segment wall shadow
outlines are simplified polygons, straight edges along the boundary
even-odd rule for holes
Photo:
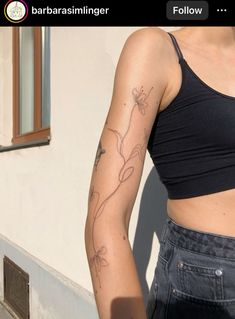
[[[164,222],[167,217],[167,210],[166,206],[168,197],[167,192],[160,179],[155,167],[153,167],[149,174],[144,187],[141,198],[138,220],[134,239],[133,248],[133,253],[135,260],[139,277],[143,292],[145,305],[146,305],[149,293],[149,289],[148,284],[146,280],[146,274],[147,268],[150,258],[154,233],[156,234],[159,240]],[[156,262],[158,255],[156,250],[156,252]]]

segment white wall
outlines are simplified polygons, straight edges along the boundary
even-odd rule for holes
[[[45,146],[0,153],[0,165],[1,169],[0,190],[1,205],[0,214],[0,233],[44,262],[91,291],[92,287],[86,257],[84,242],[84,227],[87,210],[87,197],[92,168],[97,145],[110,102],[115,68],[121,49],[128,35],[138,28],[125,27],[87,28],[78,27],[70,28],[55,27],[51,31],[51,142],[49,146]],[[11,28],[0,28],[0,145],[10,145],[12,130],[12,99],[11,95],[12,85],[11,77],[12,71]],[[141,193],[146,179],[153,163],[147,156],[140,188],[133,212],[130,227],[130,242],[134,239]],[[156,237],[153,243],[152,254],[147,273],[147,280],[150,285],[152,279],[158,245]]]
[[[31,255],[23,249],[0,234],[0,318],[5,319],[9,317],[1,314],[1,303],[14,316],[10,318],[19,318],[8,304],[3,301],[4,290],[3,287],[3,259],[5,255],[18,263],[16,264],[29,274],[29,309],[30,319],[75,319],[79,318],[94,319],[98,319],[98,314],[93,294],[54,269],[40,261],[39,259]],[[15,295],[21,294],[20,285],[18,282]]]
[[[12,40],[11,27],[0,27],[0,145],[10,145],[12,136],[12,76]],[[1,162],[1,155],[0,160]]]

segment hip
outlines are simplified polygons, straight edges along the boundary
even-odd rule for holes
[[[199,231],[184,227],[175,223],[172,219],[168,217],[165,222],[161,235],[159,252],[153,280],[150,291],[147,309],[148,319],[173,319],[177,318],[186,319],[190,314],[190,319],[198,318],[203,319],[235,318],[235,237],[221,235]]]

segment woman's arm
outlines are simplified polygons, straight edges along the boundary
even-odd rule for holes
[[[128,237],[128,230],[130,217],[140,183],[149,135],[163,95],[167,85],[167,78],[164,72],[164,65],[165,35],[163,31],[158,29],[142,29],[132,34],[125,43],[117,66],[114,84],[113,95],[109,112],[103,129],[98,147],[91,180],[85,234],[86,251],[89,264],[94,292],[100,319],[145,319],[146,315],[142,293],[132,252]]]

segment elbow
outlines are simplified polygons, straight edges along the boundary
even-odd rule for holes
[[[100,225],[95,225],[94,222],[93,218],[87,217],[85,224],[84,235],[86,250],[88,250],[94,240],[103,241],[103,240],[108,241],[112,240],[116,241],[119,237],[119,235],[122,239],[124,235],[126,239],[127,237],[128,239],[128,225],[130,224],[125,221],[127,220],[123,220],[119,218],[115,218],[113,215],[112,218],[105,218],[102,222],[100,219],[99,224]]]

